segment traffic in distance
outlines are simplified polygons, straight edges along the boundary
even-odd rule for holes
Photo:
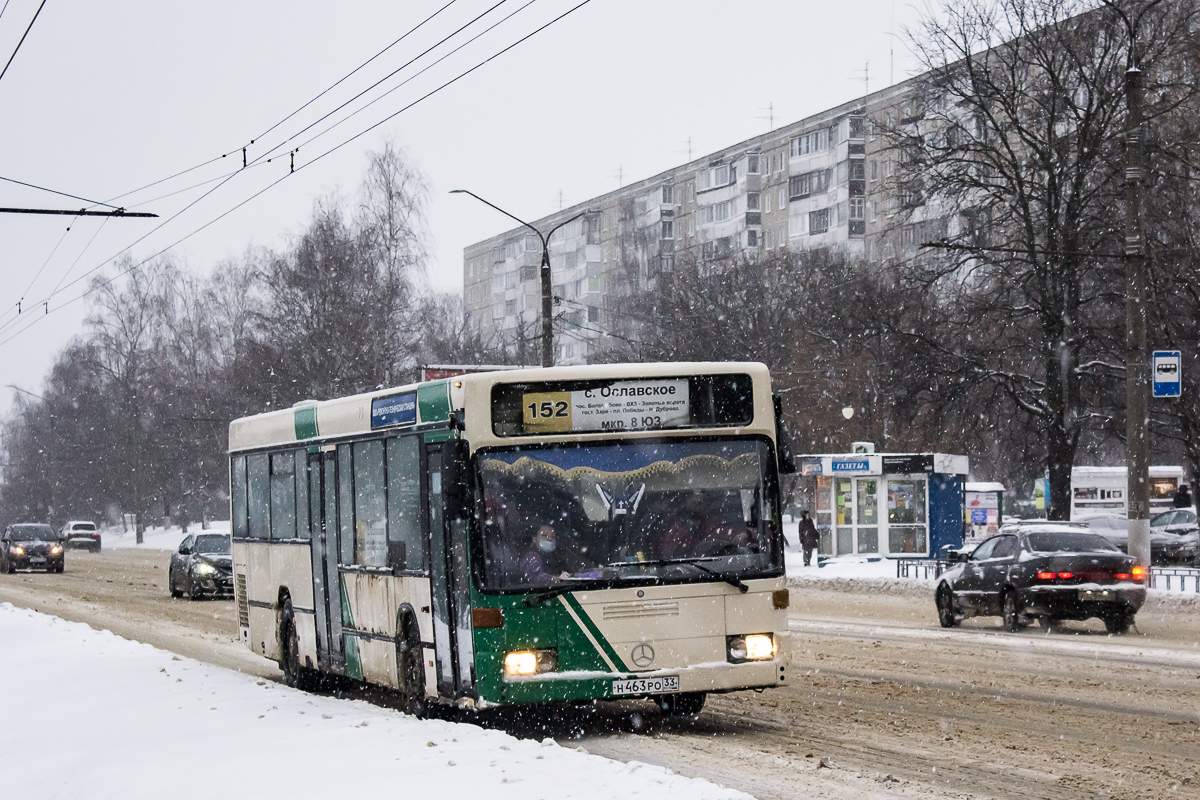
[[[766,367],[751,363],[686,363],[569,367],[474,374],[326,401],[235,420],[229,431],[233,581],[241,640],[250,650],[279,662],[289,684],[312,688],[327,674],[395,688],[409,711],[420,715],[433,703],[479,708],[538,702],[649,697],[669,713],[695,714],[709,694],[785,684],[790,653],[779,492],[780,452],[776,408]]]

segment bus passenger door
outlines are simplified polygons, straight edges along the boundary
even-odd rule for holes
[[[439,695],[453,697],[468,693],[473,687],[473,664],[468,575],[466,555],[466,521],[446,522],[443,511],[441,462],[441,443],[427,443],[425,449],[428,511],[427,520],[430,539],[430,573],[433,610],[434,638]]]
[[[309,482],[312,566],[319,663],[322,670],[340,673],[344,672],[344,658],[342,646],[340,587],[338,568],[338,532],[335,451],[309,454]]]

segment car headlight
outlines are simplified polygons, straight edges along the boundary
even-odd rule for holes
[[[58,545],[54,545],[50,550],[51,555],[56,555],[62,552],[62,547]]]
[[[12,553],[15,555],[20,556],[24,555],[25,552],[23,548],[15,545],[12,549]]]
[[[212,565],[208,563],[200,563],[195,565],[193,569],[196,574],[203,576],[212,575],[217,572],[216,568]]]
[[[505,674],[509,676],[526,676],[541,673],[557,671],[557,650],[547,649],[545,650],[531,650],[513,651],[506,654],[504,660]]]
[[[757,660],[766,660],[775,657],[775,642],[772,634],[766,633],[762,634],[751,634],[731,636],[727,638],[727,652],[728,660],[734,663]]]

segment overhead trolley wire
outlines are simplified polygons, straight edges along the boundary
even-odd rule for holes
[[[509,0],[499,0],[495,4],[473,18],[466,23],[368,87],[290,136],[285,139],[256,158],[252,164],[267,156],[274,157],[276,153],[287,144],[379,86],[412,64],[483,18]],[[353,113],[316,136],[309,139],[306,144],[350,118]]]
[[[117,200],[169,181],[241,152],[266,135],[271,132],[332,90],[440,14],[457,0],[450,1],[419,22],[392,43],[334,83],[255,137],[246,144],[163,178],[116,196],[109,199]]]
[[[337,122],[314,135],[297,146],[297,151],[307,146],[324,135],[387,97],[424,73],[488,33],[537,1],[538,0],[527,0],[526,3],[456,47],[450,51],[374,99],[347,115]]]
[[[276,186],[295,173],[312,165],[384,124],[467,76],[588,4],[592,0],[583,0],[514,42],[379,121],[327,150],[318,156],[290,171],[252,195],[162,249],[54,307],[49,308],[49,300],[60,291],[69,288],[110,262],[112,258],[106,259],[98,265],[59,289],[40,304],[45,306],[45,314],[36,316],[27,324],[0,341],[0,346],[7,344],[44,317],[84,298],[100,287],[107,285],[154,259],[242,207]],[[132,247],[215,191],[237,173],[233,173],[213,188],[130,245]],[[0,326],[0,331],[11,327],[11,323]]]
[[[45,5],[47,0],[42,1],[5,66],[0,72],[0,80],[2,80],[8,69],[11,65],[17,53],[21,47],[37,19],[42,9]],[[7,1],[4,6],[7,8]]]

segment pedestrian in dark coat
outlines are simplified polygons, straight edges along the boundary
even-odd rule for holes
[[[799,530],[800,542],[803,554],[804,565],[809,567],[812,554],[819,546],[819,535],[816,527],[807,510],[802,512]]]
[[[1176,493],[1173,504],[1175,508],[1187,508],[1193,506],[1193,501],[1188,484],[1181,484]]]

